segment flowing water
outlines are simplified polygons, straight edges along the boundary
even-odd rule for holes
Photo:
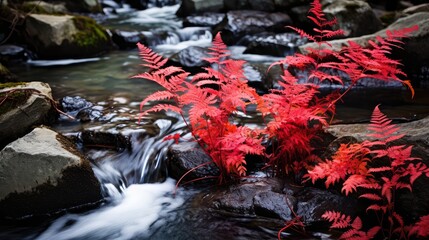
[[[12,228],[0,231],[0,238],[10,239],[169,239],[274,239],[279,225],[269,228],[259,227],[264,224],[264,219],[242,218],[232,218],[226,221],[221,217],[203,211],[190,205],[189,200],[196,191],[180,189],[177,195],[173,195],[175,188],[175,182],[166,176],[164,162],[166,150],[171,141],[163,141],[165,135],[184,132],[184,125],[180,118],[172,116],[153,122],[160,130],[158,135],[141,137],[138,131],[131,134],[133,152],[112,153],[108,151],[90,151],[86,153],[94,160],[93,170],[102,184],[107,202],[97,209],[82,213],[67,214],[48,223],[32,228]],[[129,78],[134,75],[144,71],[140,64],[137,49],[112,51],[102,57],[86,59],[50,61],[29,61],[26,65],[16,66],[10,69],[23,81],[40,81],[49,83],[53,90],[54,99],[58,99],[67,96],[80,96],[92,102],[102,105],[109,101],[121,104],[124,109],[137,115],[139,102],[149,94],[159,89],[155,83]],[[189,46],[208,46],[213,37],[207,28],[182,28],[180,20],[174,17],[179,5],[160,8],[153,8],[143,11],[134,11],[128,8],[117,9],[118,15],[110,15],[102,21],[105,26],[119,29],[144,31],[150,38],[150,44],[156,51],[168,56]],[[355,121],[367,120],[370,115],[371,107],[363,106],[361,100],[359,105],[351,105],[338,115],[340,120]],[[232,56],[254,62],[272,62],[280,59],[274,57],[243,54],[244,47],[231,47]],[[413,118],[420,114],[428,114],[427,105],[413,105],[412,111],[406,103],[403,108],[391,112],[405,118]],[[74,134],[77,122],[71,125],[60,122],[55,128],[66,134]],[[328,235],[316,234],[308,238],[329,239]],[[159,32],[168,31],[168,37],[157,38]]]

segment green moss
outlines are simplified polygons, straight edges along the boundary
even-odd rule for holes
[[[26,84],[25,82],[7,82],[5,83],[0,83],[0,89],[9,88],[18,86]]]
[[[102,27],[96,23],[96,21],[90,18],[82,16],[76,16],[73,18],[76,28],[80,31],[74,35],[74,39],[79,46],[84,47],[90,47],[99,45],[102,42],[108,42],[108,35]]]

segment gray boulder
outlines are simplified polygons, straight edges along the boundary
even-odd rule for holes
[[[31,131],[33,126],[49,122],[50,118],[53,118],[51,98],[52,99],[51,89],[48,84],[40,82],[32,82],[24,84],[19,83],[12,87],[0,89],[0,98],[6,98],[6,100],[0,107],[0,136],[2,136],[0,142],[0,148],[12,141],[22,136]]]
[[[66,15],[61,16],[40,14],[31,14],[26,18],[25,25],[25,30],[30,40],[28,44],[32,46],[39,58],[44,59],[84,58],[99,55],[110,48],[110,38],[106,31],[92,19],[87,17]]]
[[[42,127],[35,129],[30,133],[6,146],[0,153],[0,215],[7,219],[15,219],[53,214],[68,209],[95,203],[102,199],[100,184],[94,175],[90,164],[65,137],[47,128]]]
[[[290,17],[286,14],[281,12],[269,13],[261,11],[249,10],[239,10],[228,12],[226,18],[219,24],[215,27],[214,32],[221,32],[222,38],[227,45],[231,45],[234,44],[246,34],[254,34],[268,31],[269,32],[286,32],[286,25],[291,25],[291,21]]]
[[[343,29],[345,34],[344,33],[344,37],[354,37],[363,35],[373,33],[383,28],[381,20],[377,17],[372,9],[368,3],[364,1],[360,0],[336,0],[323,8],[323,12],[329,16],[336,17],[338,22],[338,28]]]

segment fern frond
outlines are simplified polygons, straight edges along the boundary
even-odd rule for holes
[[[164,58],[151,50],[151,49],[143,45],[144,44],[137,43],[137,48],[138,46],[140,56],[143,61],[147,63],[143,65],[156,70],[161,68],[165,65],[168,60],[169,59]]]
[[[351,223],[350,225],[351,220],[350,216],[343,214],[339,212],[333,211],[326,211],[321,217],[326,220],[330,222],[332,222],[332,224],[330,228],[345,228],[350,227]]]

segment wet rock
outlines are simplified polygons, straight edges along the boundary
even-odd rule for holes
[[[180,7],[177,12],[176,15],[180,17],[184,17],[189,16],[193,14],[197,14],[207,12],[218,12],[223,9],[224,9],[224,1],[214,0],[182,0]]]
[[[226,14],[220,13],[216,13],[207,12],[196,15],[187,16],[183,21],[183,26],[186,27],[198,26],[205,27],[213,27],[218,24],[224,19],[225,15]]]
[[[287,221],[292,220],[293,216],[294,218],[292,211],[296,205],[296,201],[295,197],[285,194],[278,193],[274,192],[262,192],[255,195],[253,205],[254,203],[254,210],[256,215],[261,216],[273,218],[278,218]]]
[[[83,98],[79,96],[73,96],[75,97],[67,96],[60,100],[60,103],[62,111],[82,122],[93,121],[101,117],[103,109],[101,106],[95,106],[90,102]],[[69,117],[61,115],[62,120],[67,120]]]
[[[74,1],[66,1],[66,8],[73,12],[77,12],[94,13],[98,13],[102,12],[101,5],[99,2],[99,0],[78,0]]]
[[[129,4],[132,7],[140,10],[155,7],[160,7],[172,5],[179,3],[179,0],[126,0],[125,2]]]
[[[0,106],[0,134],[1,138],[0,143],[0,148],[31,131],[33,126],[41,124],[48,123],[55,115],[52,111],[52,104],[50,100],[51,98],[52,100],[51,89],[48,84],[39,82],[24,83],[26,84],[18,83],[14,86],[0,89],[0,98],[4,98],[7,97],[6,101]]]
[[[289,9],[296,6],[307,5],[313,1],[311,0],[274,0],[275,6],[276,4],[276,9],[280,8],[281,9]]]
[[[225,189],[218,190],[213,193],[208,194],[204,196],[208,204],[213,208],[219,210],[242,215],[255,215],[255,201],[259,212],[267,216],[268,213],[288,218],[288,211],[287,207],[282,207],[278,209],[273,213],[274,210],[268,206],[268,201],[273,201],[280,200],[280,203],[276,203],[276,205],[282,205],[282,203],[286,204],[286,198],[279,197],[279,194],[272,194],[268,192],[275,192],[280,193],[284,183],[281,180],[273,178],[263,178],[261,179],[255,179],[255,181],[248,182],[244,182],[226,187]],[[260,199],[264,196],[275,196],[271,199]]]
[[[214,32],[222,32],[222,38],[227,45],[231,45],[234,44],[246,34],[252,34],[269,31],[270,32],[283,32],[287,29],[284,27],[291,24],[290,18],[287,14],[281,13],[268,13],[260,11],[246,10],[239,10],[237,11],[231,11],[227,13],[227,17],[219,24],[215,27]]]
[[[297,6],[290,9],[289,14],[294,24],[294,26],[298,27],[298,28],[310,33],[313,32],[313,28],[315,27],[314,23],[310,20],[309,20],[307,16],[311,6],[308,3],[307,5]]]
[[[319,224],[323,222],[326,223],[326,221],[320,217],[327,211],[339,211],[344,214],[351,216],[356,216],[358,212],[362,210],[358,208],[358,203],[356,199],[346,197],[342,195],[333,193],[326,190],[323,190],[311,187],[304,187],[303,190],[296,194],[297,205],[296,206],[296,214],[301,217],[303,222],[307,225]]]
[[[209,63],[202,59],[210,57],[209,53],[210,51],[209,49],[201,47],[195,46],[191,46],[173,55],[169,58],[169,60],[172,65],[181,67],[186,71],[193,73],[195,73],[203,71],[202,67],[208,67]]]
[[[113,30],[112,32],[111,30],[112,36],[112,40],[119,48],[120,49],[132,49],[137,47],[137,43],[140,43],[145,45],[147,44],[146,37],[143,33],[136,31],[131,32],[119,30]]]
[[[197,168],[190,172],[186,176],[183,180],[187,181],[197,179],[203,178],[209,176],[219,176],[219,171],[216,165],[213,163],[199,167],[201,165],[212,161],[210,157],[195,143],[191,142],[182,142],[184,143],[174,144],[170,147],[168,155],[168,171],[170,176],[176,179],[180,179],[185,173],[194,168]]]
[[[106,31],[92,19],[87,17],[66,15],[60,16],[55,15],[31,14],[26,18],[25,25],[25,30],[31,40],[27,42],[35,51],[39,58],[44,59],[84,58],[99,55],[110,48],[110,38]]]
[[[100,185],[93,172],[88,161],[80,154],[68,140],[59,134],[47,128],[36,128],[30,133],[6,146],[0,153],[0,216],[5,219],[15,219],[38,216],[46,216],[72,208],[95,203],[102,199]]]
[[[119,132],[114,132],[94,130],[85,130],[81,133],[80,137],[83,145],[87,148],[114,149],[118,151],[126,150],[130,151],[132,147],[130,137],[122,134]]]
[[[295,54],[294,53],[298,50],[298,46],[305,44],[308,41],[297,34],[293,33],[280,33],[278,34],[266,33],[264,34],[255,35],[253,36],[249,36],[249,43],[244,53],[264,55],[268,55],[282,57]]]
[[[372,9],[369,4],[364,1],[358,0],[336,0],[323,8],[323,12],[330,16],[336,16],[338,23],[338,28],[344,30],[344,37],[352,37],[361,36],[366,34],[370,34],[382,29],[382,23],[377,17]]]
[[[18,5],[17,8],[24,12],[28,12],[44,14],[63,14],[69,12],[69,11],[66,6],[66,3],[64,2],[51,3],[43,1],[26,1],[21,4],[23,5]]]

